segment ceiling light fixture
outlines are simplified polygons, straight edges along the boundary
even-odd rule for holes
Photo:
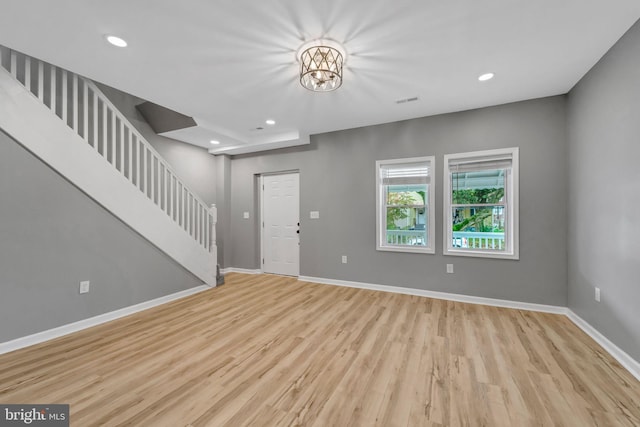
[[[275,120],[271,119],[267,119],[265,122],[266,124],[271,126],[276,124]]]
[[[493,78],[494,77],[494,73],[487,73],[480,75],[478,78],[479,81],[484,82],[482,81],[487,81]]]
[[[210,143],[214,145],[216,145],[220,144],[220,141],[216,140],[211,140]]]
[[[345,56],[344,49],[336,42],[329,40],[314,40],[301,46],[298,52],[298,59],[300,63],[300,82],[302,86],[309,90],[316,92],[327,92],[335,90],[341,86],[343,77],[343,67]]]
[[[129,44],[123,39],[116,36],[110,35],[106,35],[106,40],[111,44],[118,47],[125,47]]]

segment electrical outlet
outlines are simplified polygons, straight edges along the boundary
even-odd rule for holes
[[[243,218],[245,219],[249,219],[250,217],[250,213],[248,212],[244,212],[243,214]]]
[[[348,256],[344,255],[342,257],[342,263],[346,264],[347,262],[347,257]]]
[[[601,292],[600,288],[596,287],[595,288],[595,301],[600,302],[601,298]]]
[[[82,281],[80,282],[79,293],[81,294],[88,293],[90,289],[90,281]]]
[[[310,219],[319,219],[319,211],[310,211]]]
[[[448,274],[452,274],[454,273],[453,264],[446,264],[446,271]]]

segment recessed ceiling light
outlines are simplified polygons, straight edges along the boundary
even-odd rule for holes
[[[118,47],[125,47],[127,46],[127,42],[121,38],[112,35],[108,35],[107,37],[106,35],[106,40],[111,44]]]
[[[216,140],[211,140],[210,143],[214,145],[216,145],[220,144],[220,141]]]
[[[478,78],[479,81],[487,81],[493,78],[494,77],[494,73],[487,73],[480,75]]]
[[[271,119],[269,119],[264,122],[268,125],[274,125],[276,124],[275,120]]]

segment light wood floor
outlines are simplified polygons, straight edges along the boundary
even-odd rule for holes
[[[458,303],[412,296],[312,284],[281,277],[228,274],[224,286],[47,343],[0,356],[0,403],[70,403],[72,426],[244,426],[304,425],[309,426],[640,426],[640,383],[564,316]]]

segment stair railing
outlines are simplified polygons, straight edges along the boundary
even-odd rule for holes
[[[215,204],[210,207],[183,183],[169,165],[140,133],[92,81],[76,74],[0,45],[0,65],[83,139],[124,177],[204,248],[212,253],[216,242],[215,227],[217,214]]]

